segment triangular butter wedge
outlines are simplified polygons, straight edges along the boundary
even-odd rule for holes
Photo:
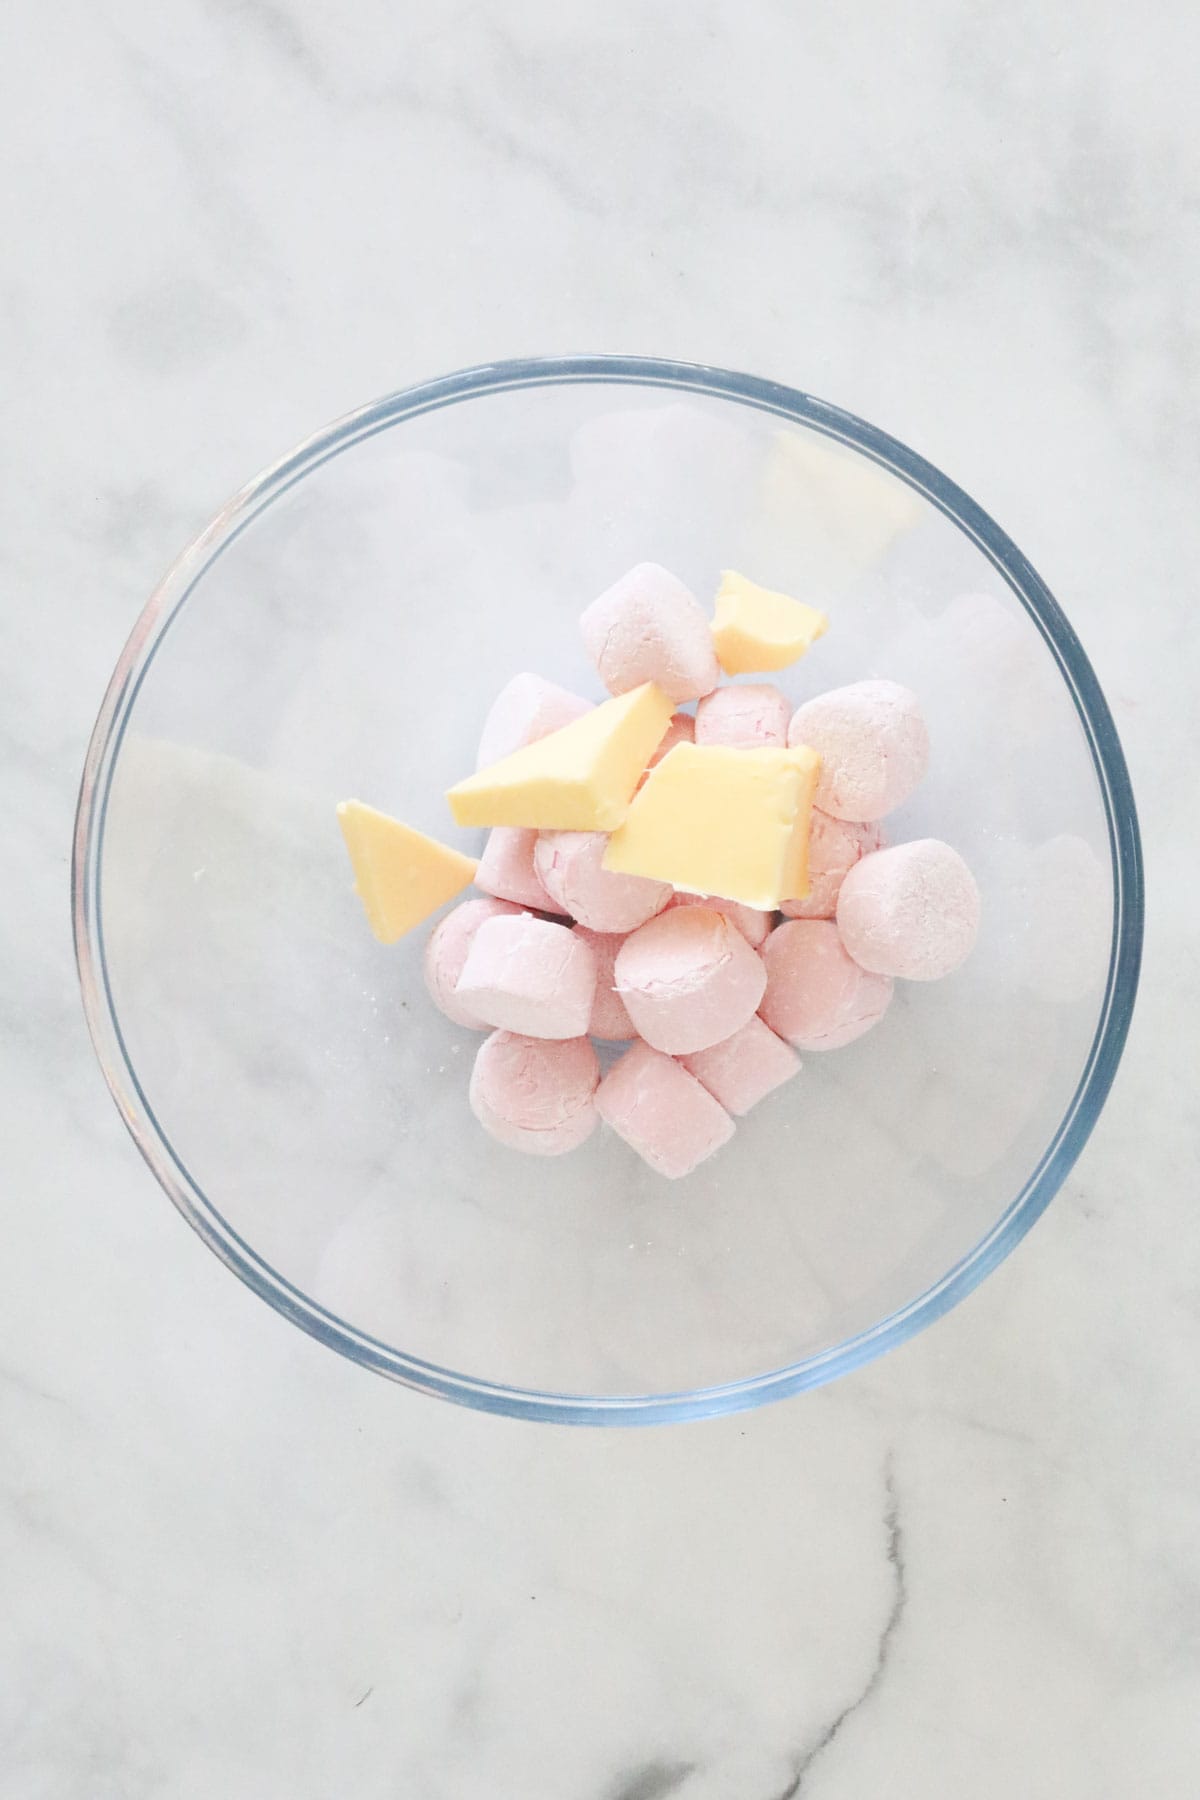
[[[611,836],[602,862],[606,870],[668,882],[689,893],[718,896],[770,911],[787,899],[808,897],[807,867],[812,801],[820,766],[818,754],[808,748],[742,748],[678,743],[652,770],[631,804],[625,821]]]
[[[448,790],[447,799],[457,824],[464,826],[512,826],[549,830],[610,831],[623,820],[638,780],[667,728],[674,703],[651,682],[629,692],[604,702],[580,718],[465,779]]]
[[[372,932],[381,943],[391,944],[473,883],[477,867],[476,861],[357,800],[339,803],[337,815],[354,871],[356,891],[362,901]]]
[[[712,634],[718,659],[725,674],[777,671],[797,661],[826,630],[829,623],[824,613],[785,594],[763,588],[734,571],[725,570],[716,599]]]

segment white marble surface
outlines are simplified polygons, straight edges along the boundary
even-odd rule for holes
[[[549,1800],[910,1800],[1109,1800],[1193,1795],[1200,1747],[1200,1236],[1195,1205],[1195,905],[1198,207],[1193,109],[1200,26],[1181,4],[1008,5],[554,4],[335,7],[320,0],[59,0],[11,9],[1,65],[0,622],[4,814],[0,1332],[0,1800],[434,1800],[502,1794]],[[68,944],[67,859],[76,780],[95,705],[134,614],[172,554],[240,481],[317,424],[380,391],[474,360],[575,348],[640,350],[752,369],[824,394],[896,432],[958,478],[1010,530],[1065,603],[1107,687],[1130,756],[1147,842],[1152,904],[1142,998],[1115,1094],[1076,1173],[1033,1234],[968,1303],[905,1349],[832,1389],[729,1422],[622,1435],[516,1425],[423,1401],[340,1362],[275,1316],[221,1268],[164,1202],[122,1131],[85,1044]]]

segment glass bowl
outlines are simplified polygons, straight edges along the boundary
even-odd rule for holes
[[[504,363],[456,374],[378,401],[315,436],[236,496],[172,568],[138,620],[105,697],[82,775],[73,871],[74,926],[85,1011],[107,1082],[138,1147],[170,1198],[217,1255],[287,1318],[361,1364],[426,1392],[493,1411],[562,1422],[647,1423],[749,1407],[850,1371],[945,1312],[1001,1260],[1046,1206],[1085,1143],[1115,1073],[1134,1001],[1143,919],[1138,830],[1127,771],[1107,705],[1070,625],[1018,549],[965,494],[909,449],[837,408],[762,379],[646,358],[582,357]],[[959,973],[939,984],[903,984],[884,1023],[849,1049],[807,1057],[802,1075],[740,1122],[734,1143],[683,1182],[663,1182],[606,1130],[566,1159],[531,1159],[497,1146],[470,1117],[465,1093],[475,1038],[434,1011],[421,982],[422,931],[388,949],[372,941],[353,893],[333,808],[353,794],[469,850],[479,837],[453,828],[441,793],[472,765],[481,720],[500,684],[522,668],[595,692],[575,622],[586,602],[639,559],[665,563],[707,600],[723,565],[826,603],[831,631],[782,681],[794,698],[874,674],[917,689],[933,734],[933,767],[917,796],[889,821],[889,837],[945,836],[974,866],[985,904],[979,947]]]

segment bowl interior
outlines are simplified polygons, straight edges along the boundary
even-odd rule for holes
[[[389,1372],[482,1404],[522,1408],[516,1393],[732,1404],[844,1367],[900,1319],[915,1324],[958,1270],[988,1261],[1021,1211],[1044,1204],[1111,999],[1114,892],[1111,807],[1088,719],[1055,645],[966,520],[877,460],[878,444],[838,441],[835,414],[800,416],[678,373],[664,387],[630,379],[476,380],[423,405],[402,396],[319,438],[233,504],[167,581],[135,635],[102,717],[85,806],[84,987],[110,1081],[157,1174],[224,1256],[306,1326]],[[734,1144],[683,1183],[663,1183],[607,1132],[570,1158],[542,1161],[500,1149],[474,1125],[465,1093],[476,1037],[449,1024],[426,999],[420,970],[424,931],[386,950],[370,938],[350,883],[333,807],[353,794],[470,850],[482,837],[453,828],[441,793],[472,764],[480,723],[499,685],[526,667],[594,694],[575,620],[590,597],[642,559],[664,562],[707,600],[724,565],[829,605],[830,633],[781,683],[795,700],[849,680],[885,674],[918,691],[933,735],[932,772],[914,800],[888,822],[889,838],[940,835],[964,852],[984,893],[983,936],[969,964],[945,983],[903,985],[884,1024],[853,1048],[807,1057],[801,1077],[741,1122]]]

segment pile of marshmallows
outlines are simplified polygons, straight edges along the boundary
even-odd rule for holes
[[[967,956],[977,932],[980,907],[976,884],[957,851],[932,838],[885,848],[880,821],[911,794],[927,769],[928,737],[915,695],[889,680],[866,680],[810,699],[793,713],[784,695],[771,684],[721,686],[711,627],[695,598],[667,571],[647,563],[635,569],[584,612],[581,627],[588,652],[612,695],[652,681],[678,706],[695,700],[695,714],[676,712],[650,766],[682,741],[740,747],[808,745],[822,758],[811,823],[808,898],[784,902],[779,915],[602,868],[605,833],[495,827],[474,876],[486,897],[465,901],[440,920],[427,943],[424,974],[434,1003],[457,1025],[491,1032],[476,1055],[468,1095],[475,1117],[498,1142],[533,1154],[556,1155],[576,1149],[603,1120],[662,1176],[685,1176],[731,1138],[736,1119],[799,1071],[798,1051],[824,1052],[851,1043],[884,1016],[897,978],[926,981],[947,974]],[[584,715],[591,703],[533,674],[522,674],[501,691],[485,723],[477,763],[486,767]],[[631,1046],[602,1074],[592,1038]]]

